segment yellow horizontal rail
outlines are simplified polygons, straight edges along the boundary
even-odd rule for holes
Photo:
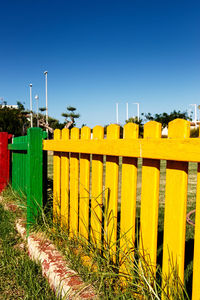
[[[119,139],[114,140],[110,139],[98,140],[70,140],[66,141],[46,140],[43,141],[43,150],[47,150],[64,152],[83,153],[104,155],[117,156],[130,157],[145,158],[165,160],[187,161],[196,162],[200,162],[200,139],[196,138],[163,139],[159,138],[147,138],[145,139]]]

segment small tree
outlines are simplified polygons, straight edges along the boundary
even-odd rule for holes
[[[48,117],[48,124],[46,124],[45,117],[43,113],[44,111],[45,113],[46,109],[45,107],[43,107],[39,108],[39,109],[41,113],[39,113],[39,125],[40,127],[48,129],[51,134],[50,137],[52,137],[52,135],[55,129],[62,129],[64,128],[64,124],[59,122],[58,120],[49,116]]]
[[[41,113],[42,113],[46,111],[46,107],[42,107],[40,108],[39,109]]]
[[[66,113],[62,113],[62,116],[65,117],[65,128],[69,128],[70,129],[74,127],[76,125],[75,120],[76,119],[80,117],[80,114],[76,113],[76,108],[71,106],[69,106],[67,107],[67,111]],[[67,119],[69,118],[70,120]]]
[[[169,114],[165,112],[160,114],[151,115],[151,113],[143,114],[146,120],[149,121],[153,120],[161,123],[162,124],[162,128],[168,127],[168,123],[173,120],[179,118],[187,120],[191,120],[191,119],[188,115],[188,113],[184,111],[184,112],[174,110]]]
[[[26,112],[22,103],[18,101],[17,104],[18,108],[8,107],[4,104],[0,106],[0,131],[6,131],[16,136],[20,136],[26,134],[27,128],[29,127],[29,123],[30,123],[27,117],[27,110]]]

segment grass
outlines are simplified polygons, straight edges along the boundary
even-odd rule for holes
[[[40,267],[35,263],[29,259],[28,254],[20,237],[16,232],[15,227],[15,222],[16,214],[9,211],[5,211],[2,205],[0,203],[0,299],[56,299],[56,298],[47,281],[42,275],[42,271]],[[13,198],[11,192],[9,195],[9,199]]]
[[[67,232],[60,227],[60,220],[56,223],[52,224],[52,216],[49,220],[46,214],[46,224],[43,228],[50,237],[63,253],[68,261],[72,262],[71,267],[76,269],[85,281],[94,284],[102,299],[161,299],[161,295],[163,294],[165,299],[171,299],[169,295],[170,295],[175,299],[189,299],[186,291],[179,279],[174,267],[174,271],[173,285],[169,279],[166,279],[166,289],[161,286],[162,277],[160,265],[157,267],[156,276],[152,270],[152,268],[145,259],[143,255],[137,251],[137,249],[128,248],[126,254],[117,247],[117,262],[114,262],[112,258],[111,249],[108,244],[106,248],[100,250],[95,243],[91,241],[87,242],[81,237],[77,237],[69,238]],[[126,257],[125,263],[122,267],[122,261],[121,257]],[[38,226],[39,230],[41,229],[41,225]],[[103,244],[107,243],[104,239]]]
[[[109,246],[102,253],[94,243],[90,242],[88,243],[84,240],[80,238],[69,238],[66,232],[60,226],[60,225],[52,222],[52,210],[46,207],[46,215],[43,211],[42,217],[37,220],[38,224],[34,225],[32,229],[45,232],[63,253],[65,255],[68,265],[71,261],[71,267],[76,269],[83,279],[89,284],[93,284],[96,288],[101,299],[160,299],[161,295],[164,291],[161,286],[161,272],[159,266],[157,269],[157,279],[152,272],[152,269],[137,250],[130,249],[123,270],[120,270],[120,259],[118,264],[114,263],[111,256]],[[186,293],[177,276],[176,284],[170,287],[170,294],[173,295],[173,299],[187,299]],[[24,199],[20,199],[11,189],[7,189],[4,193],[4,198],[8,201],[11,199],[19,204],[25,210]],[[118,251],[117,256],[119,257],[125,254]],[[165,300],[170,298],[166,295]],[[47,300],[52,298],[43,298]]]

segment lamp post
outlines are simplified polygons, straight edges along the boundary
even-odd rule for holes
[[[200,117],[200,105],[198,105],[198,110],[199,110],[198,114]],[[199,121],[199,118],[198,119]]]
[[[30,117],[31,127],[33,127],[33,120],[32,105],[32,84],[29,84],[30,90],[30,112],[31,110]]]
[[[189,105],[194,106],[194,121],[196,127],[197,124],[197,104],[191,104]]]
[[[39,127],[39,112],[38,107],[39,97],[36,93],[35,98],[37,105],[37,127]]]
[[[46,125],[48,125],[48,103],[47,88],[47,77],[48,71],[46,71],[44,72],[45,78],[45,91],[46,105]],[[48,134],[48,129],[46,129],[46,130]]]
[[[139,103],[132,103],[137,105],[137,118],[139,122]]]
[[[118,124],[119,123],[119,119],[118,108],[118,103],[116,103],[116,123]]]
[[[128,101],[126,104],[126,119],[128,122]]]

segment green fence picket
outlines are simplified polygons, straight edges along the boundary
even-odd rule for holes
[[[27,155],[27,229],[29,229],[30,224],[34,223],[36,218],[41,211],[42,207],[43,191],[43,184],[42,186],[43,180],[43,154],[42,145],[43,133],[40,128],[30,128],[28,131],[27,140],[28,144]]]
[[[20,196],[26,195],[27,199],[27,234],[29,233],[29,229],[31,224],[35,223],[35,219],[41,212],[43,204],[43,182],[46,178],[43,172],[43,162],[46,166],[46,155],[43,156],[42,141],[47,137],[47,133],[43,132],[41,128],[35,128],[37,127],[28,129],[26,136],[17,137],[13,139],[13,144],[9,144],[8,149],[12,150],[12,188],[19,193]]]

